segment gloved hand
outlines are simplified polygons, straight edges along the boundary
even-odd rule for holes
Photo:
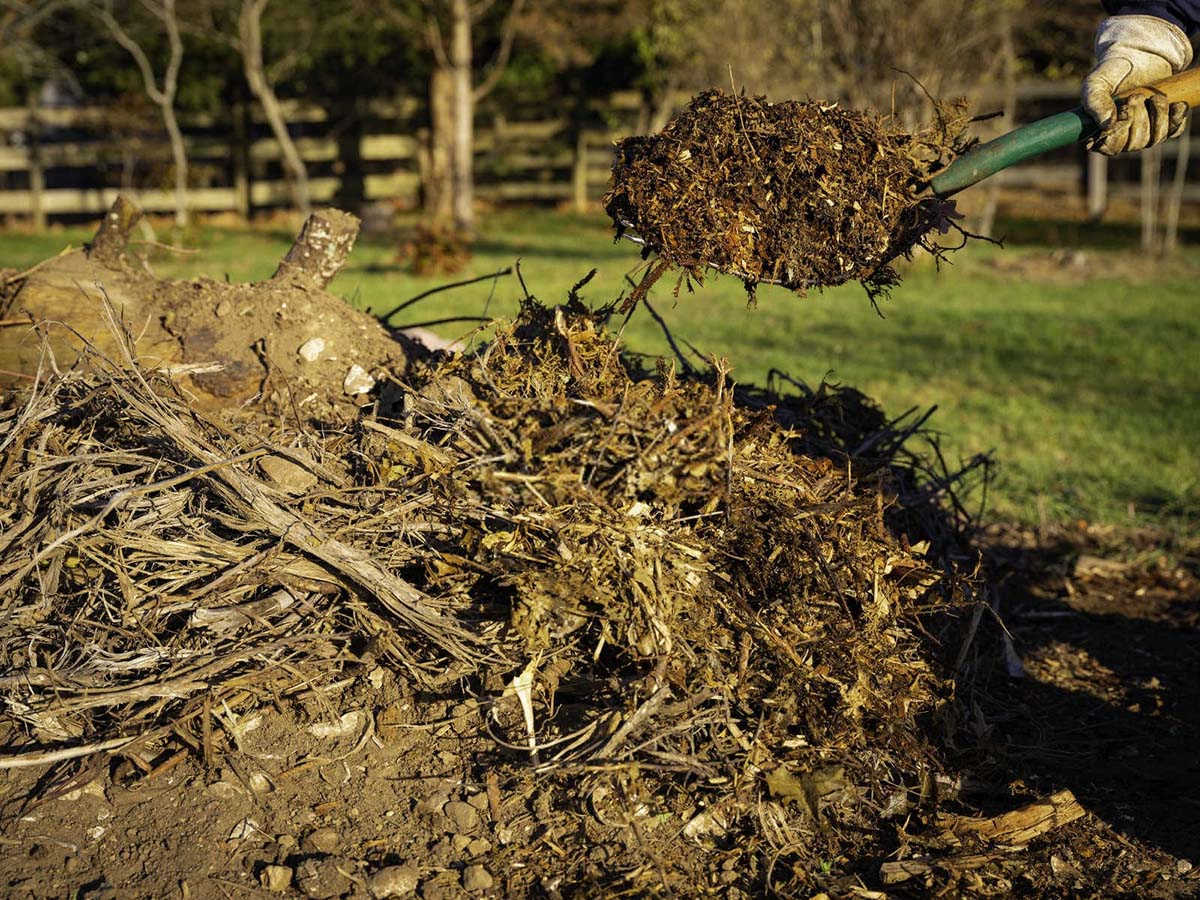
[[[1089,148],[1108,155],[1145,149],[1179,133],[1186,123],[1187,105],[1183,103],[1168,104],[1164,96],[1143,87],[1187,68],[1192,59],[1192,47],[1187,35],[1175,25],[1152,15],[1116,15],[1105,19],[1097,30],[1095,44],[1096,65],[1084,80],[1082,92],[1084,108],[1104,129],[1091,143]],[[1126,92],[1138,88],[1126,99],[1117,104],[1113,94]]]

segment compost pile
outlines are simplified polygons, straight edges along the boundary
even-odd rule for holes
[[[699,94],[657,134],[619,141],[605,207],[621,235],[629,231],[665,264],[700,280],[708,267],[741,278],[750,292],[759,283],[779,284],[797,292],[859,280],[874,298],[899,282],[891,262],[918,247],[943,252],[928,234],[953,227],[947,202],[921,194],[926,181],[964,148],[965,107],[938,107],[937,123],[915,134],[906,133],[877,115],[813,101],[768,102],[762,97],[736,96],[713,90]]]
[[[142,369],[130,350],[53,377],[0,416],[0,681],[5,761],[59,761],[136,742],[144,758],[216,753],[211,719],[223,721],[332,681],[362,685],[377,662],[426,701],[477,701],[487,715],[482,768],[537,775],[543,791],[598,844],[632,828],[640,837],[617,870],[592,856],[540,857],[532,867],[518,843],[496,849],[518,892],[550,870],[573,884],[621,884],[635,892],[707,882],[731,895],[830,883],[820,860],[861,860],[895,850],[900,822],[935,809],[939,758],[935,720],[948,719],[951,685],[930,633],[937,616],[970,596],[971,577],[947,560],[963,553],[966,523],[945,500],[952,486],[903,449],[907,432],[853,391],[827,388],[784,395],[735,388],[722,369],[682,379],[667,365],[648,372],[626,357],[604,325],[609,311],[589,312],[575,298],[558,309],[527,300],[521,315],[474,355],[435,354],[380,389],[376,411],[325,423],[295,419],[285,403],[277,415],[237,421],[197,410],[163,373]],[[674,820],[666,836],[698,845],[683,871],[655,864],[653,823]]]

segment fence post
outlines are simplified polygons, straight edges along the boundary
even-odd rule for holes
[[[581,128],[577,134],[572,175],[574,209],[578,212],[585,212],[588,205],[588,156],[587,133]]]
[[[1093,221],[1099,221],[1104,215],[1107,209],[1108,157],[1099,153],[1087,152],[1087,214],[1089,219]]]
[[[250,159],[250,127],[249,106],[245,101],[239,100],[234,105],[232,113],[232,153],[234,200],[235,210],[244,221],[249,221],[253,211],[252,206]]]
[[[38,114],[38,104],[36,91],[32,88],[29,95],[27,125],[26,130],[28,145],[30,204],[30,212],[34,229],[39,231],[46,230],[47,220],[44,201],[45,183],[41,144],[42,123]]]

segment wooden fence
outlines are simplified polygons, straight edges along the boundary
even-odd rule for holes
[[[167,212],[174,209],[169,148],[154,117],[142,114],[143,127],[134,131],[112,108],[81,107],[65,109],[0,108],[0,217],[29,217],[40,223],[51,217],[94,215],[106,210],[120,190],[131,191],[146,210]],[[285,106],[289,127],[309,171],[311,197],[316,202],[341,202],[352,206],[391,200],[401,206],[416,205],[420,183],[420,151],[425,135],[413,122],[412,105],[378,106],[343,117],[314,105],[291,103]],[[501,116],[482,116],[476,126],[476,189],[481,200],[528,202],[573,202],[581,206],[601,195],[608,180],[612,142],[633,129],[574,128],[567,118],[510,122]],[[188,207],[194,212],[235,212],[245,216],[256,210],[288,205],[291,197],[282,168],[280,147],[260,118],[244,110],[233,110],[228,121],[197,119],[183,122],[189,157]]]
[[[50,217],[91,216],[106,210],[119,190],[131,190],[145,209],[164,212],[174,209],[169,152],[152,108],[132,113],[117,108],[83,107],[67,109],[0,108],[0,217],[30,218],[41,225]],[[568,118],[510,121],[501,116],[482,114],[477,124],[476,171],[478,196],[490,201],[571,203],[582,208],[602,195],[608,178],[612,141],[635,130],[637,97],[625,95],[614,98],[602,119],[619,124],[610,128],[572,126]],[[346,111],[299,103],[286,104],[287,119],[310,172],[310,190],[314,202],[334,202],[354,208],[382,200],[414,206],[418,199],[422,134],[416,118],[415,101]],[[277,143],[251,107],[231,108],[224,117],[185,121],[190,167],[189,209],[198,212],[235,212],[247,217],[255,210],[285,206],[291,201]],[[1073,148],[998,175],[1000,185],[1054,193],[1091,191],[1093,207],[1106,196],[1138,191],[1137,161],[1119,161],[1102,169],[1095,156]],[[1018,120],[1028,120],[1073,104],[1078,85],[1074,83],[1029,82],[1018,85]],[[1188,186],[1185,200],[1200,201],[1200,186]],[[1000,105],[995,97],[978,101],[980,110]],[[1171,160],[1174,144],[1163,152]]]

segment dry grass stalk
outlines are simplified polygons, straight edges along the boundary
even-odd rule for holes
[[[903,449],[914,427],[886,420],[861,394],[827,387],[786,394],[738,388],[721,369],[682,378],[665,365],[650,373],[621,356],[604,318],[575,301],[552,311],[532,302],[477,355],[441,356],[409,368],[401,406],[362,421],[299,429],[258,419],[231,424],[196,413],[163,375],[142,371],[131,356],[53,377],[0,417],[0,670],[9,754],[85,752],[133,737],[175,734],[212,764],[216,709],[254,706],[272,690],[329,684],[369,646],[425,690],[455,697],[466,675],[488,692],[497,737],[577,796],[607,796],[624,807],[687,810],[697,840],[775,857],[771,877],[781,889],[802,884],[813,853],[834,853],[844,840],[885,849],[891,827],[878,813],[899,794],[917,804],[923,777],[940,759],[928,722],[951,702],[952,686],[927,636],[933,616],[968,597],[971,577],[948,559],[963,552],[969,523],[951,502],[955,480]],[[302,466],[318,483],[297,496],[267,477],[267,458]],[[522,669],[530,672],[522,703],[502,689]],[[199,735],[176,727],[198,717]]]

